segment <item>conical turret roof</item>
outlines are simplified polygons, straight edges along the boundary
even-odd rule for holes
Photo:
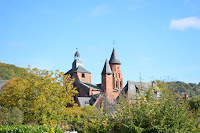
[[[102,73],[103,74],[112,74],[112,72],[109,64],[107,60],[108,59],[106,59]]]
[[[115,64],[116,63],[117,64],[121,64],[118,58],[114,47],[113,50],[109,63],[112,64],[112,63]]]
[[[80,54],[77,50],[74,56],[76,57],[80,57]]]

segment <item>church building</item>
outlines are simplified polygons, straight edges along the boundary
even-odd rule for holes
[[[138,95],[138,88],[144,95],[148,89],[154,87],[156,90],[156,83],[155,81],[149,82],[141,82],[127,81],[127,83],[123,89],[123,76],[121,72],[121,63],[118,58],[117,55],[115,48],[114,47],[109,62],[106,58],[105,62],[101,75],[101,83],[99,84],[92,84],[91,81],[91,73],[84,68],[83,69],[83,64],[80,59],[80,54],[77,50],[74,56],[74,60],[72,64],[72,69],[65,73],[65,75],[70,73],[71,77],[71,78],[75,79],[74,83],[74,87],[76,87],[78,92],[80,92],[74,97],[75,101],[79,106],[83,107],[87,105],[95,106],[99,108],[101,107],[103,101],[104,102],[111,104],[116,103],[114,102],[118,100],[120,94],[124,94],[128,96],[129,98],[133,99],[137,99]],[[159,98],[159,91],[157,95]]]
[[[71,77],[75,79],[74,83],[74,87],[76,87],[78,92],[80,93],[75,96],[75,102],[79,104],[79,105],[83,107],[86,105],[101,106],[102,98],[106,99],[107,102],[111,103],[115,102],[114,101],[119,95],[123,88],[123,76],[121,72],[121,63],[118,58],[116,52],[115,48],[114,47],[109,61],[106,59],[101,75],[101,84],[92,84],[91,81],[91,73],[84,68],[83,69],[83,64],[80,59],[80,54],[77,50],[74,56],[74,60],[72,64],[72,69],[65,73],[65,75],[70,73]]]

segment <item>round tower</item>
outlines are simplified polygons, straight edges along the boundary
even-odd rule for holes
[[[121,72],[121,63],[118,58],[114,47],[113,49],[109,63],[112,71],[113,73],[113,87],[119,90],[119,91],[123,89],[123,76]]]
[[[110,66],[107,60],[108,59],[106,59],[103,70],[101,74],[102,74],[102,88],[106,96],[106,99],[110,102],[114,101],[113,100],[113,79],[112,74],[113,74],[111,70]]]

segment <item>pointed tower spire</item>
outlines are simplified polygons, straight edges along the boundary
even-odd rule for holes
[[[114,47],[113,50],[109,63],[112,64],[121,64],[118,58]]]
[[[77,51],[79,50],[77,50],[74,56],[74,59],[79,59],[80,57],[80,53]]]
[[[106,59],[102,73],[103,74],[112,74],[112,72],[109,64],[107,60],[108,59]]]
[[[72,69],[75,69],[79,66],[83,66],[83,65],[80,59],[80,52],[79,54],[78,49],[74,55],[74,62],[72,64]]]

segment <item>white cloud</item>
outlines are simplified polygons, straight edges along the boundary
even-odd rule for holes
[[[10,46],[15,47],[21,47],[26,46],[26,43],[22,42],[14,41],[12,41],[8,43]]]
[[[188,18],[178,19],[171,20],[170,27],[170,29],[181,30],[185,30],[191,28],[196,29],[200,29],[200,18],[196,17],[186,17]]]
[[[99,6],[95,6],[97,7],[92,11],[91,16],[100,16],[105,14],[109,12],[108,8],[104,5],[97,5]]]

